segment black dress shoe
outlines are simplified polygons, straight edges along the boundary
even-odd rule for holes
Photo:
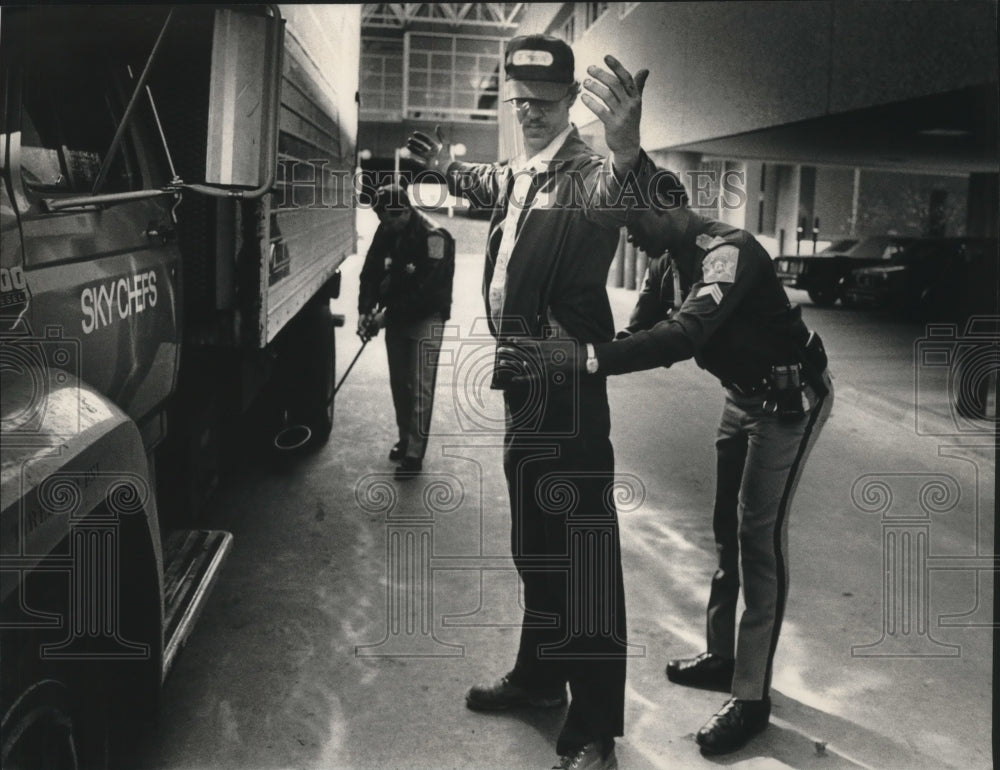
[[[737,750],[754,736],[764,730],[768,724],[771,704],[769,697],[762,700],[743,700],[732,698],[700,729],[696,736],[696,740],[704,754],[723,754]]]
[[[398,462],[404,458],[407,448],[407,442],[399,441],[391,448],[388,459],[393,462]]]
[[[617,759],[613,748],[605,755],[602,751],[600,742],[592,742],[575,751],[562,755],[557,764],[553,766],[552,770],[617,770],[618,766]]]
[[[396,468],[394,475],[394,479],[401,480],[411,479],[417,476],[422,471],[422,460],[411,457],[404,457],[402,461]]]
[[[548,690],[538,689],[529,689],[512,683],[506,675],[495,683],[476,685],[469,690],[466,696],[467,708],[479,711],[501,711],[519,707],[552,708],[564,705],[567,701],[565,686]]]
[[[727,692],[731,692],[735,661],[731,659],[723,658],[712,653],[706,652],[693,658],[672,660],[668,662],[666,669],[666,676],[670,681],[680,685]]]

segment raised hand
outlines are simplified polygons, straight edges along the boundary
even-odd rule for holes
[[[606,144],[613,153],[616,169],[632,168],[638,159],[640,148],[640,123],[642,107],[642,94],[649,71],[645,69],[639,70],[634,77],[615,57],[608,55],[603,58],[612,72],[591,65],[587,71],[591,77],[583,82],[583,87],[590,92],[581,94],[581,100],[604,123]]]
[[[450,161],[454,159],[451,144],[442,136],[440,124],[435,129],[435,138],[419,131],[414,131],[407,141],[407,147],[412,157],[425,165],[428,169],[440,171],[444,169]]]

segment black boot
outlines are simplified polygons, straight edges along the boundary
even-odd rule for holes
[[[737,750],[757,734],[763,731],[768,725],[771,704],[768,696],[761,700],[743,700],[732,698],[700,729],[695,737],[704,754],[723,754]]]
[[[727,692],[731,692],[735,661],[731,659],[726,659],[709,652],[705,652],[693,658],[671,660],[667,665],[666,670],[667,677],[670,681],[680,685]]]

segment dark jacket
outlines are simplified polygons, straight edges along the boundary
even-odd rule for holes
[[[752,391],[761,385],[774,365],[801,363],[801,353],[809,334],[797,306],[792,306],[775,272],[770,256],[748,232],[720,222],[692,215],[686,232],[674,254],[667,253],[650,261],[648,275],[623,340],[596,347],[600,373],[615,374],[672,364],[690,357],[726,385]],[[674,269],[678,270],[683,303],[674,311]]]
[[[649,188],[644,182],[656,169],[643,153],[634,186],[628,187],[615,177],[610,160],[597,155],[581,138],[574,127],[546,171],[536,175],[528,195],[529,206],[521,216],[516,239],[508,265],[505,301],[499,326],[491,316],[488,295],[496,260],[514,174],[508,163],[480,164],[452,163],[446,175],[451,193],[465,196],[475,207],[493,207],[483,278],[483,293],[491,332],[498,337],[541,337],[546,326],[557,327],[581,343],[610,340],[614,332],[614,322],[606,287],[607,274],[619,241],[619,231],[635,208],[640,207],[642,191]]]
[[[363,315],[371,312],[377,307],[386,308],[386,326],[395,327],[422,320],[436,313],[445,321],[450,317],[454,268],[454,240],[448,231],[438,226],[429,218],[414,209],[406,228],[397,234],[380,224],[374,236],[361,272],[358,311]],[[407,271],[407,265],[413,265],[413,273]]]

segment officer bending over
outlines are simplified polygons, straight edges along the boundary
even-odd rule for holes
[[[800,308],[791,305],[774,271],[770,256],[748,232],[700,216],[689,209],[686,191],[674,174],[659,170],[651,207],[628,225],[630,240],[650,256],[649,272],[627,328],[612,342],[586,346],[588,354],[566,364],[564,355],[544,355],[547,372],[572,366],[598,377],[670,365],[691,357],[725,386],[725,402],[717,439],[717,479],[713,524],[719,563],[713,578],[707,612],[707,651],[693,658],[669,661],[666,676],[677,684],[732,692],[732,697],[700,730],[695,738],[705,754],[721,754],[739,748],[768,725],[773,658],[784,613],[788,582],[787,526],[791,498],[807,456],[832,407],[833,391],[821,342],[802,322]],[[742,567],[745,609],[737,627],[736,612]],[[503,355],[516,359],[521,353],[516,344],[507,345]]]
[[[438,360],[443,325],[450,317],[454,268],[454,240],[447,230],[438,227],[427,217],[413,208],[404,187],[394,184],[377,189],[373,206],[380,223],[367,254],[360,278],[358,335],[367,342],[384,325],[391,388],[399,439],[388,454],[391,461],[400,461],[395,473],[397,479],[410,479],[421,471],[431,421]]]

